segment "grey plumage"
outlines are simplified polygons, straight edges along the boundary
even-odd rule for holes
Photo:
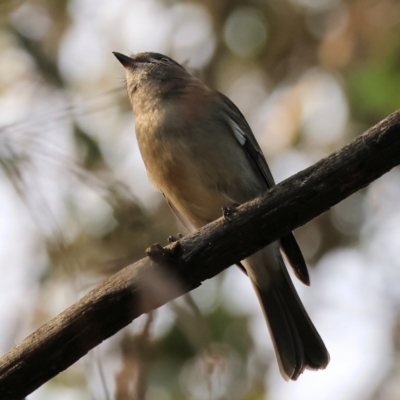
[[[142,53],[129,57],[114,53],[125,67],[128,92],[135,116],[136,131],[139,147],[151,181],[160,190],[179,217],[198,229],[221,216],[221,208],[243,203],[259,195],[275,184],[272,175],[259,146],[244,116],[226,96],[211,90],[174,61],[158,53]],[[297,379],[305,368],[317,370],[325,368],[329,361],[329,355],[323,342],[306,312],[294,288],[282,259],[281,250],[285,253],[298,278],[305,284],[309,284],[308,270],[293,234],[289,234],[242,261],[259,299],[271,334],[282,376],[286,379]]]

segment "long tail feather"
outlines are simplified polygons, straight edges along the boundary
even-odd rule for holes
[[[243,261],[261,304],[273,342],[281,374],[286,379],[296,380],[305,368],[313,370],[324,369],[329,362],[329,354],[322,340],[307,313],[291,281],[281,256],[276,252],[271,258],[271,248],[268,247]],[[259,265],[261,260],[267,261],[267,265]],[[271,265],[272,259],[275,265]]]

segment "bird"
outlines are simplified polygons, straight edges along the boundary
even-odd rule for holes
[[[221,208],[229,209],[252,199],[264,193],[276,183],[259,145],[247,121],[236,105],[225,95],[208,87],[183,66],[166,55],[154,52],[143,52],[127,56],[117,52],[112,52],[125,69],[126,86],[135,119],[135,129],[138,145],[150,180],[163,195],[174,212],[184,225],[197,229],[221,217]],[[280,373],[285,380],[296,380],[305,369],[316,370],[324,369],[328,365],[330,357],[325,345],[305,309],[292,282],[282,256],[283,252],[294,273],[304,284],[309,285],[309,275],[304,258],[293,234],[290,233],[237,263],[248,276],[259,300],[272,340]]]

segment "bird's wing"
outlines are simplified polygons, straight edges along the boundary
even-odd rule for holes
[[[219,100],[225,105],[225,121],[230,127],[235,137],[243,148],[253,166],[254,170],[258,172],[266,184],[267,188],[270,188],[276,184],[261,149],[253,133],[244,116],[232,101],[223,94],[218,93]],[[286,256],[298,279],[306,285],[310,284],[309,276],[307,266],[293,233],[290,233],[280,239],[282,249]]]
[[[229,125],[235,136],[247,154],[255,170],[259,172],[267,185],[268,189],[275,185],[273,177],[260,147],[251,129],[242,113],[230,99],[221,93],[218,93],[219,98],[225,106],[224,109],[226,118],[225,120]]]

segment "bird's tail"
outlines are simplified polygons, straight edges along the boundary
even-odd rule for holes
[[[273,248],[274,244],[256,253],[243,261],[258,297],[264,313],[272,339],[281,373],[285,380],[291,379],[296,380],[305,368],[313,370],[324,369],[329,362],[329,354],[321,338],[308,315],[292,283],[280,253]]]

